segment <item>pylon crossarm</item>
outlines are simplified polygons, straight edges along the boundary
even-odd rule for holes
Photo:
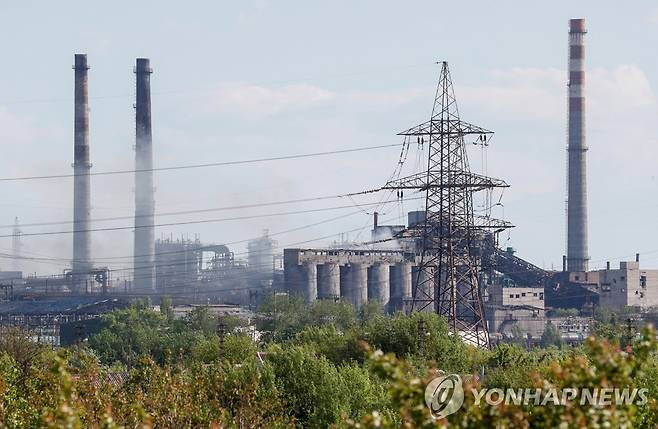
[[[485,135],[489,136],[494,134],[494,132],[458,119],[442,119],[435,118],[401,132],[397,135],[406,136],[414,136],[437,135],[441,134],[454,136],[465,135]]]
[[[380,188],[383,190],[388,190],[413,189],[421,191],[429,189],[446,189],[451,188],[464,189],[468,189],[474,192],[487,189],[500,188],[506,188],[510,186],[502,180],[462,170],[460,171],[448,171],[444,173],[447,180],[442,182],[435,177],[433,173],[421,172],[402,178],[390,181]]]

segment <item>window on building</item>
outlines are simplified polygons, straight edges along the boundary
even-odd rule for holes
[[[538,293],[534,292],[536,293],[533,293],[533,296],[536,297],[538,296]]]
[[[526,293],[522,293],[521,296],[524,297],[526,296]]]
[[[542,300],[544,299],[544,294],[545,293],[541,292],[539,294],[539,299]]]
[[[509,297],[509,298],[513,299],[514,298],[514,294],[510,294]]]
[[[646,275],[642,275],[641,277],[640,275],[640,286],[644,288],[646,287],[647,279]]]
[[[517,298],[520,298],[520,295],[518,294],[517,293],[515,297]]]

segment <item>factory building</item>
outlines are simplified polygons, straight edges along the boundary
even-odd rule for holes
[[[387,240],[393,237],[397,234],[402,232],[405,228],[405,225],[379,225],[379,213],[374,211],[373,218],[373,228],[371,231],[371,240],[374,242],[382,240]],[[397,241],[392,242],[397,245]]]
[[[584,280],[598,295],[598,306],[615,309],[622,309],[626,307],[637,307],[645,309],[658,306],[658,270],[642,270],[639,265],[639,257],[634,261],[621,261],[618,269],[611,269],[608,262],[606,269],[587,272]],[[581,280],[574,277],[574,281]]]
[[[182,237],[178,239],[168,238],[163,238],[156,240],[155,245],[156,285],[156,290],[162,293],[166,293],[174,288],[181,289],[195,285],[198,280],[202,267],[201,243],[198,237],[193,240]]]
[[[200,299],[201,295],[208,297],[215,297],[223,294],[245,279],[245,266],[235,261],[233,252],[226,245],[208,244],[203,244],[198,236],[192,239],[183,236],[175,239],[173,237],[157,239],[155,243],[156,291],[162,294],[187,293]]]
[[[551,310],[545,306],[544,287],[522,287],[513,285],[505,287],[505,283],[492,285],[487,288],[488,299],[485,305],[487,321],[491,340],[495,342],[517,340],[516,335],[521,334],[523,342],[530,346],[538,344],[548,324],[552,324],[559,332],[563,342],[570,344],[579,344],[587,337],[591,326],[592,318],[574,315],[564,316],[549,315]]]
[[[403,310],[404,301],[411,299],[413,277],[412,272],[416,262],[416,254],[398,250],[310,249],[284,249],[284,280],[289,293],[303,296],[307,303],[319,299],[338,300],[342,298],[353,304],[357,308],[369,301],[378,301],[390,311]]]
[[[542,310],[545,308],[544,303],[544,292],[543,288],[529,287],[504,287],[500,285],[494,285],[488,288],[489,298],[490,296],[489,302],[494,305],[511,306],[526,306],[536,308]]]
[[[264,230],[262,236],[248,241],[247,248],[248,257],[247,257],[250,276],[254,283],[261,283],[264,285],[271,285],[273,278],[273,274],[277,266],[277,259],[280,264],[280,255],[278,259],[276,253],[277,253],[278,243],[269,236],[269,230]]]
[[[487,289],[488,299],[485,304],[485,311],[491,339],[501,340],[512,336],[514,326],[518,327],[520,331],[530,339],[539,339],[543,333],[546,324],[545,313],[544,288],[540,287],[505,286],[505,283],[490,285]]]

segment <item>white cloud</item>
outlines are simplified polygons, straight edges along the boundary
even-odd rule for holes
[[[591,95],[590,100],[593,109],[605,109],[609,112],[626,112],[644,108],[655,104],[656,100],[647,77],[643,70],[635,65],[620,65],[611,70],[598,68],[591,71],[588,77],[588,91]]]
[[[460,103],[472,109],[481,109],[496,117],[521,120],[546,120],[563,121],[566,116],[566,100],[567,94],[566,83],[567,75],[566,71],[554,68],[514,68],[491,71],[492,83],[484,85],[458,86],[457,93]],[[592,117],[603,118],[622,112],[631,113],[655,105],[656,100],[647,77],[643,70],[632,64],[623,64],[610,69],[598,68],[588,71],[586,79],[586,93],[588,110]]]
[[[649,13],[647,17],[648,22],[651,24],[658,25],[658,8],[656,8],[649,12]]]
[[[414,102],[426,99],[432,88],[420,88],[416,87],[383,91],[348,91],[339,93],[322,87],[306,84],[293,84],[280,87],[270,87],[261,85],[241,83],[221,83],[216,90],[210,93],[210,101],[207,106],[208,110],[235,114],[242,116],[255,116],[260,117],[271,116],[295,110],[296,111],[329,105],[334,105],[342,111],[353,108],[364,109],[392,109]]]
[[[427,100],[427,94],[431,93],[432,88],[405,88],[405,89],[386,91],[353,91],[339,96],[350,105],[356,105],[360,107],[375,108],[383,107],[388,108],[397,107],[414,102]]]
[[[564,81],[565,72],[552,68],[543,69],[533,68],[514,68],[505,70],[495,70],[491,72],[492,83],[484,85],[461,85],[456,88],[457,96],[460,101],[460,105],[468,106],[468,109],[480,109],[497,117],[506,118],[510,120],[517,119],[552,120],[563,118],[566,104],[564,100],[566,88]]]

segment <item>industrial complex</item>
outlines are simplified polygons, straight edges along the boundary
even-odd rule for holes
[[[409,153],[412,143],[428,150],[420,171],[383,180],[380,187],[347,195],[381,192],[394,193],[401,200],[412,193],[423,200],[424,210],[408,211],[405,225],[384,225],[374,211],[369,239],[319,247],[281,247],[267,230],[247,240],[246,258],[237,257],[230,243],[204,242],[199,235],[175,237],[156,230],[155,161],[158,145],[152,135],[151,95],[151,64],[148,58],[135,59],[135,88],[134,235],[131,273],[117,282],[111,266],[96,263],[92,251],[92,164],[87,55],[74,55],[73,248],[69,269],[56,276],[28,275],[16,267],[0,272],[0,325],[28,325],[53,343],[66,342],[61,335],[71,336],[71,324],[83,324],[93,330],[93,319],[110,310],[127,306],[135,298],[149,298],[154,305],[164,296],[171,297],[180,314],[197,305],[226,306],[236,313],[250,311],[268,294],[281,293],[298,296],[308,304],[318,300],[347,301],[358,309],[370,302],[377,302],[387,313],[423,311],[444,315],[451,329],[466,342],[482,348],[521,335],[529,345],[538,342],[548,324],[555,325],[566,341],[577,343],[586,337],[596,308],[647,310],[658,305],[658,270],[642,269],[640,253],[635,259],[601,269],[589,270],[587,185],[585,19],[571,19],[568,30],[568,70],[566,74],[568,104],[566,249],[561,270],[545,270],[517,255],[515,249],[500,247],[499,235],[514,226],[491,216],[492,203],[482,212],[475,212],[473,204],[477,196],[515,185],[506,181],[472,172],[467,155],[467,145],[488,146],[493,132],[460,119],[449,63],[442,62],[430,119],[397,134],[403,138],[402,153]],[[21,229],[16,220],[12,244],[15,259],[20,260]]]

